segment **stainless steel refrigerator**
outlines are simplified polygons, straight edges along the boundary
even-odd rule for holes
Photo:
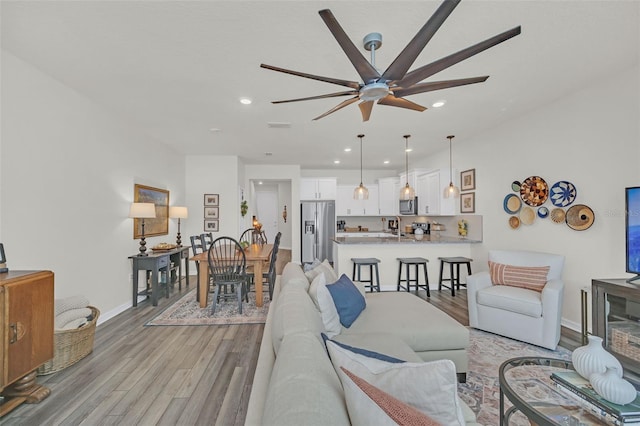
[[[333,253],[332,240],[335,236],[336,217],[335,216],[335,201],[306,201],[301,203],[301,258],[302,264],[313,262],[315,258],[323,261],[326,259],[333,263]]]

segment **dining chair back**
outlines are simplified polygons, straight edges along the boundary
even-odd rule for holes
[[[265,282],[268,284],[268,288],[270,300],[272,300],[273,294],[273,289],[275,284],[276,274],[276,266],[277,258],[281,236],[281,232],[278,232],[274,240],[274,243],[269,262],[269,267],[267,271],[263,275],[263,282],[267,281]]]
[[[245,253],[238,241],[230,237],[220,237],[213,241],[208,250],[208,261],[211,275],[215,288],[211,312],[214,316],[218,299],[222,299],[235,296],[238,302],[238,310],[241,315],[242,311],[242,302],[244,298],[248,302],[247,289],[246,258]],[[221,288],[226,288],[227,285],[235,288],[235,295],[232,293],[228,294],[219,292]]]
[[[204,247],[202,235],[194,235],[190,236],[191,247],[194,256],[197,254],[203,253],[206,251]],[[196,282],[199,282],[199,262],[195,261],[197,280]],[[199,302],[199,292],[196,292],[196,298]]]
[[[207,251],[213,242],[214,240],[212,233],[213,232],[208,232],[210,233],[205,233],[201,234],[201,238],[204,250],[205,251]]]

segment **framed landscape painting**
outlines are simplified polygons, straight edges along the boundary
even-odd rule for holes
[[[169,203],[169,191],[144,185],[134,184],[134,202],[154,203],[156,212],[156,218],[144,219],[145,229],[145,237],[151,236],[164,235],[168,235]],[[142,229],[142,219],[134,219],[134,239],[140,238]]]

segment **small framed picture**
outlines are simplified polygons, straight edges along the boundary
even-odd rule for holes
[[[219,194],[205,194],[204,197],[204,206],[219,206]]]
[[[204,218],[207,219],[219,219],[219,207],[204,207]]]
[[[476,189],[475,176],[475,169],[470,169],[461,172],[461,180],[460,178],[461,186],[461,191],[467,191]]]
[[[219,230],[219,221],[217,220],[205,220],[204,223],[204,230],[208,232],[218,232]]]
[[[471,192],[469,193],[464,193],[460,194],[460,213],[475,213],[475,192]]]

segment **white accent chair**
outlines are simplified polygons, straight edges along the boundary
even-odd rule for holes
[[[550,349],[555,350],[560,339],[564,284],[561,277],[564,264],[564,255],[525,251],[489,250],[489,261],[510,265],[527,267],[550,266],[545,287],[542,292],[505,285],[493,285],[488,271],[479,272],[467,277],[467,288],[469,319],[471,327],[508,337]]]

